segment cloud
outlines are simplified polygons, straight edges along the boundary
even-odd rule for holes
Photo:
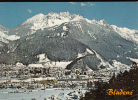
[[[77,4],[74,2],[68,2],[71,3],[73,5]]]
[[[93,6],[94,4],[90,2],[87,2],[91,5],[89,6]]]
[[[86,6],[86,4],[85,3],[81,3],[81,6]]]
[[[90,2],[84,3],[82,1],[81,6],[93,6],[94,4]]]
[[[30,13],[32,13],[32,10],[28,9],[27,11]]]

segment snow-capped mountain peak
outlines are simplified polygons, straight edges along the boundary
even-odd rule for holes
[[[27,30],[30,30],[26,32],[25,35],[20,34],[19,32],[15,30],[13,33],[15,33],[20,36],[30,35],[35,33],[38,30],[44,30],[45,28],[49,28],[54,26],[58,26],[62,24],[62,23],[75,22],[73,21],[77,22],[76,21],[84,20],[90,24],[96,25],[98,27],[105,27],[105,30],[110,31],[114,31],[118,33],[119,35],[128,40],[134,41],[138,43],[138,34],[137,36],[138,31],[134,30],[132,30],[125,28],[120,28],[114,25],[110,25],[103,19],[99,21],[94,20],[96,19],[90,20],[86,18],[83,18],[83,16],[74,14],[70,14],[67,10],[67,12],[63,12],[57,13],[51,12],[46,15],[45,15],[41,13],[36,15],[32,17],[27,20],[22,24],[21,25],[21,29],[18,26],[18,30],[23,30],[22,29],[22,25],[24,26],[24,24],[26,28],[24,29],[25,31],[27,27]],[[80,24],[79,26],[81,27]]]
[[[50,13],[46,15],[45,15],[41,13],[34,16],[23,23],[22,25],[29,24],[34,24],[29,28],[35,30],[42,29],[43,30],[45,28],[51,27],[57,25],[59,25],[63,23],[71,21],[75,21],[83,18],[83,17],[79,15],[75,15],[74,13],[74,15],[70,15],[70,13],[68,12],[62,12],[58,14],[59,13],[54,13],[52,12]],[[34,30],[33,33],[35,32]]]
[[[34,16],[31,18],[30,18],[23,23],[23,25],[28,23],[37,22],[35,21],[40,22],[42,19],[43,21],[44,14],[40,13],[41,14],[38,14]]]
[[[106,29],[112,30],[112,27],[103,19],[99,21],[97,21],[98,26],[99,25],[103,25],[102,26],[106,27]]]
[[[103,19],[97,22],[102,25],[104,25],[108,23]]]

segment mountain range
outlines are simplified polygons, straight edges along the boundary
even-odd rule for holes
[[[138,30],[136,30],[125,28],[121,28],[114,25],[110,25],[104,20],[97,21],[95,20],[90,20],[79,15],[74,14],[72,15],[68,12],[54,13],[52,12],[46,15],[41,13],[34,16],[28,19],[17,27],[10,29],[4,27],[0,25],[0,63],[13,64],[20,62],[27,65],[33,63],[48,63],[55,66],[58,64],[62,67],[72,67],[75,61],[81,60],[84,65],[88,66],[91,70],[96,70],[102,66],[106,68],[115,67],[115,64],[120,64],[119,66],[123,65],[128,66],[132,64],[133,59],[138,59]],[[42,57],[43,54],[43,59]]]

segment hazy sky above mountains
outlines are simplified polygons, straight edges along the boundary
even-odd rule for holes
[[[102,19],[104,19],[107,23],[111,25],[115,25],[119,27],[126,27],[130,29],[134,29],[138,30],[138,2],[0,2],[0,25],[1,25],[8,28],[13,28],[22,23],[28,19],[37,14],[42,13],[45,15],[46,15],[51,12],[59,13],[60,12],[67,12],[67,11],[71,14],[79,14],[85,18],[89,18],[87,19],[92,20],[94,19],[98,21]]]

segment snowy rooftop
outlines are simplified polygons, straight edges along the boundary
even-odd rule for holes
[[[43,68],[43,65],[41,64],[29,64],[28,67],[34,67],[41,68],[39,67]]]

